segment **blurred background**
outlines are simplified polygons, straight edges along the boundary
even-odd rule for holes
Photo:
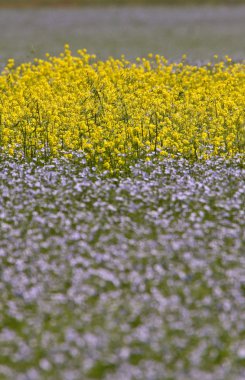
[[[36,57],[44,58],[46,52],[56,55],[62,52],[64,44],[69,43],[74,55],[78,49],[87,48],[88,52],[96,54],[101,60],[110,56],[119,57],[123,54],[130,59],[150,53],[163,55],[170,60],[179,60],[183,54],[187,54],[189,61],[193,63],[202,63],[212,59],[214,54],[218,54],[221,58],[227,55],[238,61],[244,59],[245,53],[245,0],[127,0],[4,0],[0,0],[0,67],[4,66],[9,58],[14,58],[18,63],[31,60]]]
[[[187,4],[208,4],[206,3],[215,4],[228,4],[233,5],[236,3],[244,3],[244,0],[1,0],[0,3],[7,6],[14,6],[18,5],[23,6],[39,6],[46,5],[50,6],[51,5],[68,6],[79,5],[77,6],[84,5],[99,5],[103,6],[107,4],[118,5],[137,5],[141,4],[150,5],[155,4],[164,5],[169,4],[167,5],[172,5],[176,4],[180,5]]]

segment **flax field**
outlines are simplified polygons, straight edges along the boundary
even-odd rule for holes
[[[155,53],[128,58],[124,56],[100,58],[84,49],[73,52],[67,43],[62,54],[47,54],[22,63],[10,58],[2,68],[0,76],[0,380],[85,380],[94,379],[119,380],[243,380],[245,376],[245,255],[245,59],[214,55],[207,61],[197,62],[184,55],[174,60]]]
[[[244,195],[245,191],[244,166],[239,157],[229,160],[221,158],[209,159],[204,163],[191,163],[184,159],[166,159],[159,161],[139,162],[132,167],[130,176],[109,178],[88,168],[78,156],[76,164],[67,158],[55,159],[51,164],[22,163],[12,158],[1,160],[0,173],[1,210],[0,335],[0,379],[75,379],[166,379],[243,380],[245,363],[244,330]]]

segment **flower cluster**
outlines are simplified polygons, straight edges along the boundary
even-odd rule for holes
[[[113,172],[129,166],[140,159],[149,160],[153,157],[181,157],[192,160],[207,159],[213,156],[231,157],[237,154],[244,154],[245,138],[245,115],[244,110],[245,88],[245,62],[235,63],[228,57],[223,61],[217,61],[201,66],[190,65],[185,59],[178,63],[170,63],[163,56],[149,54],[148,58],[139,58],[134,62],[130,62],[123,57],[119,59],[109,58],[105,61],[98,61],[84,49],[78,51],[78,56],[73,56],[67,44],[63,53],[58,57],[52,57],[47,54],[47,60],[35,59],[33,63],[26,63],[15,67],[14,61],[10,60],[0,76],[0,152],[27,159],[37,157],[48,158],[72,155],[72,152],[83,152],[89,166]]]

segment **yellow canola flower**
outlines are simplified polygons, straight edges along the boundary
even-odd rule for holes
[[[134,163],[139,159],[148,160],[152,157],[163,159],[167,157],[182,157],[193,160],[209,158],[213,156],[231,157],[238,154],[244,157],[245,143],[245,62],[234,62],[229,56],[222,61],[202,66],[189,65],[185,55],[180,63],[169,63],[164,56],[148,54],[148,58],[137,58],[135,62],[127,61],[123,55],[120,59],[109,58],[105,61],[95,61],[96,57],[87,53],[86,49],[78,50],[78,56],[73,56],[68,45],[65,45],[64,53],[57,57],[46,55],[46,60],[35,59],[33,63],[26,63],[16,67],[13,59],[9,60],[0,77],[0,152],[30,159],[37,157],[48,159],[61,156],[69,158],[76,151],[83,152],[89,165],[114,172]]]

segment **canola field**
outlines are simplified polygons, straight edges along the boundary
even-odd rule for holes
[[[19,65],[10,60],[0,75],[0,366],[0,380],[78,380],[83,379],[132,380],[243,380],[245,371],[244,321],[245,275],[244,249],[245,245],[245,178],[244,159],[245,137],[245,63],[227,58],[221,60],[217,57],[204,65],[191,64],[185,56],[180,62],[170,62],[158,54],[130,61],[124,57],[100,61],[83,49],[74,55],[67,44],[63,54]]]
[[[190,65],[184,59],[178,63],[170,63],[162,56],[149,54],[149,58],[137,58],[135,63],[128,61],[123,57],[119,59],[110,58],[105,61],[96,61],[95,56],[87,54],[86,50],[78,50],[79,57],[73,56],[68,45],[59,57],[50,57],[47,53],[47,60],[36,59],[33,63],[23,64],[15,68],[13,59],[9,61],[0,78],[1,100],[0,105],[1,125],[0,146],[2,153],[25,159],[51,159],[55,157],[72,156],[74,152],[82,152],[89,167],[101,170],[108,170],[111,174],[123,171],[140,159],[144,160],[180,157],[191,160],[206,159],[217,156],[230,158],[236,155],[244,155],[245,141],[245,116],[244,109],[245,87],[245,62],[234,63],[228,56],[225,61],[208,63],[204,66]]]

